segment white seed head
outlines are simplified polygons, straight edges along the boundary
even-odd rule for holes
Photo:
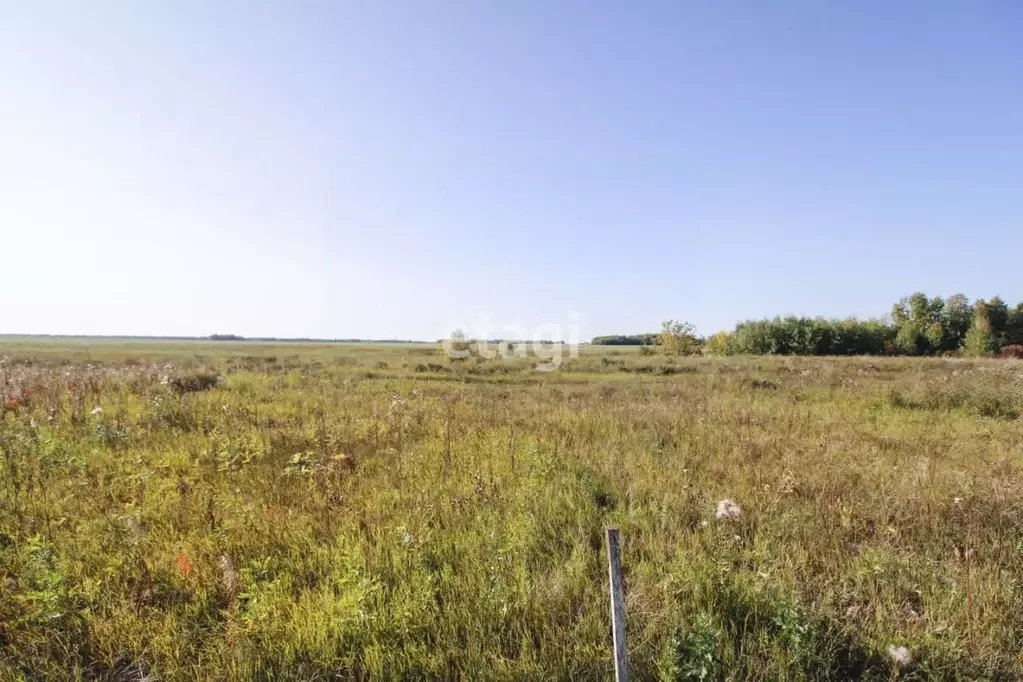
[[[737,503],[730,499],[726,499],[719,502],[714,516],[718,519],[727,519],[738,518],[741,514],[741,507]]]
[[[232,595],[236,594],[239,590],[241,585],[240,577],[230,557],[226,555],[221,555],[219,562],[222,573],[222,585],[225,591]]]
[[[895,666],[900,668],[909,666],[912,662],[912,655],[906,646],[897,646],[891,645],[888,651],[890,659]]]

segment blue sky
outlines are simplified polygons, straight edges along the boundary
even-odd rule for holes
[[[577,324],[581,336],[654,330],[666,318],[690,319],[705,334],[743,319],[789,313],[832,316],[884,314],[895,299],[914,291],[1023,300],[1023,7],[1014,2],[532,2],[528,1],[220,2],[163,1],[67,3],[0,1],[0,273],[0,333],[183,334],[437,338],[459,325],[473,332],[483,317],[493,327]]]

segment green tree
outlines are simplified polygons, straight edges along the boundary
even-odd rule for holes
[[[1009,312],[1008,331],[1008,341],[1010,345],[1023,345],[1023,303],[1019,303],[1016,307]]]
[[[910,296],[902,299],[893,306],[891,316],[896,329],[895,346],[899,352],[912,355],[924,355],[936,352],[944,344],[944,330],[941,324],[944,302],[939,296],[931,300],[923,292],[916,292]]]
[[[694,355],[700,353],[700,348],[694,325],[688,322],[668,320],[662,323],[662,329],[658,337],[659,344],[666,355]]]
[[[972,310],[968,298],[962,294],[956,294],[949,297],[945,302],[941,322],[944,329],[944,342],[942,350],[957,350],[964,344],[966,336],[972,323]]]
[[[705,346],[706,352],[710,355],[725,355],[729,353],[730,339],[730,334],[726,331],[720,331],[715,334],[707,338]]]
[[[1009,326],[1010,312],[1008,306],[1005,301],[996,295],[988,303],[988,318],[990,322],[990,328],[995,344],[995,351],[1008,344],[1009,340]]]
[[[992,332],[988,304],[983,300],[978,300],[975,304],[973,310],[973,323],[965,338],[964,349],[967,355],[974,357],[989,357],[996,349],[994,336]]]

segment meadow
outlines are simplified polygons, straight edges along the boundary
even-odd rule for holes
[[[612,524],[622,529],[631,676],[635,680],[1023,679],[1023,361],[923,358],[702,357],[670,358],[629,348],[587,347],[555,372],[535,372],[533,358],[449,361],[436,345],[315,344],[7,339],[0,348],[0,679],[198,680],[342,679],[605,680],[613,678],[603,529]],[[716,514],[724,499],[739,506]]]

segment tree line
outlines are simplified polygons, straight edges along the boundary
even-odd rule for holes
[[[617,346],[646,345],[654,345],[658,343],[657,334],[650,333],[644,334],[598,336],[591,340],[592,345],[613,345]]]
[[[661,334],[597,337],[592,343],[607,345],[659,345],[664,352],[676,355],[681,342],[686,354],[700,347],[707,354],[726,355],[964,355],[978,357],[1001,355],[1023,358],[1023,301],[1012,308],[998,296],[971,302],[961,293],[943,299],[918,292],[897,301],[886,318],[856,319],[831,319],[790,316],[739,322],[731,332],[723,331],[704,339],[698,338],[690,325],[671,329],[667,322]]]

